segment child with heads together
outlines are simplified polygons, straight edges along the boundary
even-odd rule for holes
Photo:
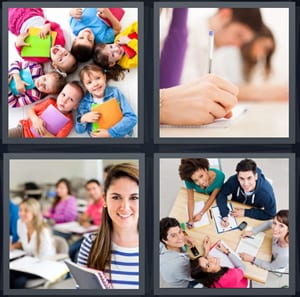
[[[53,67],[60,72],[68,74],[74,72],[77,68],[77,62],[74,56],[64,48],[65,44],[65,37],[60,25],[47,19],[42,8],[9,8],[8,23],[10,32],[17,36],[15,45],[20,55],[23,46],[31,46],[25,41],[29,34],[28,30],[33,27],[42,29],[39,33],[40,38],[45,38],[52,31],[57,32],[56,37],[53,45],[50,49],[50,58],[46,57],[23,57],[23,60],[41,63],[52,62]]]
[[[92,58],[95,43],[109,43],[113,42],[115,35],[119,33],[121,28],[120,22],[118,20],[111,12],[108,8],[72,8],[69,13],[70,17],[69,23],[71,28],[73,32],[76,36],[71,49],[71,53],[76,57],[77,61],[81,62],[85,62]],[[107,18],[111,22],[111,26],[107,25],[101,18],[102,17]]]
[[[46,99],[36,104],[29,110],[27,119],[20,120],[19,125],[15,128],[11,128],[8,133],[9,137],[22,138],[51,137],[56,137],[58,138],[67,137],[67,136],[73,128],[74,122],[72,114],[72,110],[76,109],[78,105],[84,94],[82,89],[79,83],[75,81],[66,84],[65,86],[59,94],[57,99],[51,98]],[[41,117],[46,109],[50,107],[51,105],[68,119],[68,120],[59,130],[55,135],[49,132],[47,128],[46,124]],[[36,133],[33,133],[33,127]]]
[[[87,132],[91,137],[110,138],[110,137],[114,138],[119,137],[132,136],[133,132],[133,128],[136,124],[137,120],[137,116],[136,116],[124,95],[120,91],[118,88],[112,86],[108,86],[107,82],[110,78],[110,71],[105,71],[100,67],[96,65],[85,65],[80,72],[80,79],[87,92],[81,102],[77,111],[77,115],[75,129],[77,133],[82,133]],[[117,99],[122,115],[123,115],[120,121],[107,129],[101,128],[93,131],[93,123],[97,122],[102,116],[100,113],[92,110],[93,104],[102,104],[113,98]]]
[[[137,67],[138,63],[138,22],[134,22],[115,37],[114,43],[111,44],[99,43],[95,46],[93,57],[94,63],[106,69],[110,69],[111,71],[115,73],[114,79],[116,80],[120,77],[123,78],[126,70]]]
[[[8,74],[9,89],[8,94],[8,103],[10,107],[21,107],[25,105],[28,105],[41,99],[49,94],[57,95],[62,89],[66,83],[66,78],[57,72],[55,71],[44,73],[43,70],[42,65],[36,62],[20,61],[14,61],[10,66]]]

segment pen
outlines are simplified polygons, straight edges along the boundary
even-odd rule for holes
[[[255,239],[254,237],[250,236],[246,236],[246,238]]]
[[[212,212],[210,208],[209,211],[211,220],[212,218]]]
[[[214,43],[214,31],[209,31],[209,66],[208,73],[211,73],[212,71],[212,61],[213,57]]]

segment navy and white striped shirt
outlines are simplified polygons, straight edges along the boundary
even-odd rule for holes
[[[111,282],[114,289],[139,289],[139,248],[138,246],[134,248],[121,247],[112,242],[112,252],[111,265],[110,269],[108,268],[104,271],[109,281]],[[78,264],[87,266],[89,253],[94,240],[95,234],[88,234],[85,238],[81,246],[77,260]],[[109,278],[111,273],[111,279]]]

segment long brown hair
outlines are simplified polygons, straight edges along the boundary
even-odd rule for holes
[[[281,210],[276,213],[275,217],[277,220],[279,222],[285,225],[289,228],[289,217],[288,219],[289,214],[289,210]],[[284,238],[284,239],[288,244],[289,242],[289,231],[288,231]]]
[[[33,198],[29,198],[24,200],[20,203],[20,206],[24,204],[33,215],[32,226],[33,224],[34,232],[35,230],[37,235],[36,238],[37,238],[36,243],[36,251],[37,255],[39,255],[41,243],[41,234],[43,229],[48,227],[47,226],[47,225],[44,221],[41,210],[41,206],[39,202],[35,199]]]
[[[60,183],[64,183],[66,186],[68,191],[68,195],[71,195],[71,185],[69,180],[65,178],[62,178],[58,180],[55,186],[56,186],[56,189]],[[52,206],[52,208],[54,211],[56,207],[59,202],[60,202],[61,198],[61,197],[56,194],[56,196],[54,200]]]
[[[100,270],[104,270],[106,267],[110,267],[111,263],[111,240],[113,229],[113,223],[109,215],[106,207],[104,207],[102,213],[102,219],[100,227],[99,232],[96,236],[91,248],[88,259],[88,267]],[[107,192],[110,186],[114,181],[123,177],[127,177],[134,181],[139,185],[139,169],[134,165],[130,163],[122,163],[112,167],[109,171],[104,184],[104,188],[105,200],[106,198]]]
[[[249,82],[251,78],[254,68],[258,61],[257,60],[252,54],[252,48],[256,41],[262,38],[268,38],[272,40],[273,46],[267,53],[266,55],[264,69],[264,76],[266,80],[269,76],[272,70],[271,60],[274,52],[275,50],[275,41],[274,36],[272,32],[268,27],[264,25],[262,29],[251,42],[245,45],[241,48],[241,52],[243,61],[243,74],[246,82]]]

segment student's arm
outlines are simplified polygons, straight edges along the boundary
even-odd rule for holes
[[[91,103],[88,98],[89,95],[87,94],[81,101],[79,106],[77,110],[76,120],[75,125],[75,131],[80,134],[86,132],[88,129],[88,124],[97,120],[93,118],[95,117],[89,118],[88,113],[92,112],[91,111]]]
[[[244,85],[239,85],[239,90],[238,99],[241,101],[280,101],[287,102],[289,98],[289,91],[288,86],[282,85],[274,85],[266,84],[260,85],[246,84],[242,84]]]
[[[114,90],[114,95],[120,103],[120,107],[122,111],[123,115],[123,118],[116,124],[112,127],[108,129],[108,133],[114,138],[115,137],[123,137],[130,133],[136,124],[137,122],[137,117],[129,103],[124,95],[117,89]]]
[[[233,253],[229,253],[228,256],[231,261],[235,267],[240,269],[244,272],[245,272],[246,268],[245,264],[234,254]]]
[[[229,210],[227,206],[227,196],[232,193],[232,189],[230,185],[230,181],[232,177],[226,182],[225,182],[221,188],[220,192],[217,195],[216,201],[220,212],[220,215],[223,217],[221,218],[228,217]]]
[[[92,225],[91,222],[91,217],[87,214],[89,213],[85,212],[81,214],[78,220],[79,224],[85,227]]]
[[[28,112],[28,116],[30,119],[32,123],[32,125],[37,132],[38,133],[42,136],[44,133],[45,132],[44,121],[39,117],[37,115],[34,108],[31,108]]]
[[[50,29],[51,31],[55,31],[57,33],[56,38],[54,44],[55,45],[61,45],[63,48],[65,45],[65,39],[63,31],[59,24],[55,22],[46,21],[45,25],[46,24],[48,24],[50,25]]]
[[[16,242],[11,244],[10,245],[10,250],[17,249],[22,249],[22,243],[19,241]]]
[[[111,12],[108,8],[98,8],[97,10],[100,16],[106,18],[110,21],[112,25],[111,25],[114,31],[114,33],[115,35],[119,33],[121,29],[121,25],[119,21]]]
[[[192,189],[187,189],[187,200],[188,216],[188,222],[192,227],[193,225],[193,221],[194,205],[195,204],[194,197],[194,190]]]
[[[54,256],[55,252],[54,246],[54,242],[49,229],[45,227],[44,227],[41,233],[40,250],[38,256],[40,259]]]
[[[86,235],[81,245],[78,256],[77,261],[77,263],[82,265],[87,266],[88,263],[88,259],[91,248],[93,243],[92,239],[92,235],[91,234],[87,234],[89,235]]]
[[[274,258],[272,262],[268,262],[260,259],[255,258],[253,264],[254,264],[266,270],[270,270],[272,271],[280,269],[282,269],[288,266],[289,260],[288,252],[285,252],[283,249],[282,252],[277,254],[276,258]]]

